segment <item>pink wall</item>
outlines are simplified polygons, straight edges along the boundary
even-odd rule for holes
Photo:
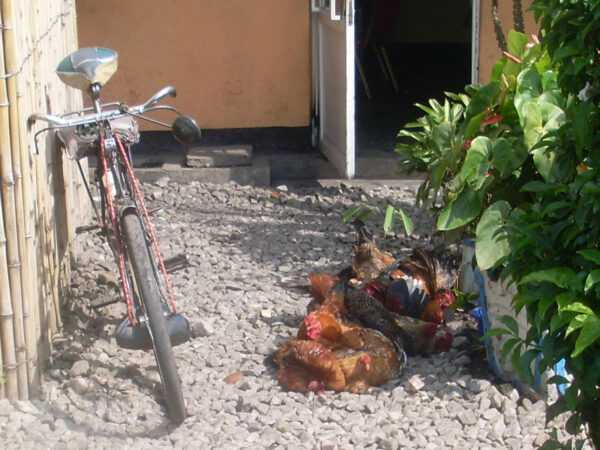
[[[119,70],[104,90],[102,97],[104,101],[118,100],[133,103],[142,102],[164,85],[173,84],[178,88],[178,97],[170,103],[196,118],[202,128],[266,127],[271,126],[307,126],[310,121],[310,12],[308,0],[77,0],[79,46],[103,46],[116,50],[119,55]]]
[[[492,0],[481,0],[480,33],[479,82],[484,84],[488,82],[490,77],[493,65],[496,61],[502,57],[502,52],[498,47],[491,14],[492,6]],[[510,29],[514,29],[513,11],[512,9],[513,1],[499,1],[499,15],[505,35],[507,36]],[[525,27],[527,34],[538,33],[539,29],[534,19],[533,13],[525,10],[530,6],[532,0],[524,0],[523,3]]]

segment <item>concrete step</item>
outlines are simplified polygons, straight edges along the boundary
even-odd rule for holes
[[[134,169],[139,180],[145,182],[156,182],[166,179],[173,182],[177,182],[181,183],[195,181],[203,183],[212,183],[216,184],[227,183],[231,181],[244,185],[265,186],[269,186],[271,178],[270,173],[269,162],[267,158],[254,156],[251,165],[242,165],[226,167],[187,167],[186,165],[178,163],[166,163],[159,167],[138,167]]]
[[[135,170],[139,180],[153,182],[167,178],[176,182],[186,182],[193,181],[213,183],[226,183],[232,181],[242,184],[249,184],[259,186],[268,186],[275,180],[295,180],[339,179],[340,175],[332,164],[322,155],[315,151],[304,153],[279,153],[261,154],[254,152],[251,145],[237,145],[233,146],[202,146],[191,149],[185,154],[165,154],[153,155],[152,158],[143,157],[136,160]],[[364,156],[356,158],[356,179],[402,179],[415,178],[399,174],[400,167],[400,159],[395,153]]]
[[[253,149],[251,145],[229,145],[225,146],[200,146],[189,149],[186,156],[186,165],[190,167],[210,168],[219,167],[248,166],[252,164]]]

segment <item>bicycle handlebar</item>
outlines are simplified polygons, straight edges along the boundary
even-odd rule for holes
[[[172,86],[167,86],[159,91],[147,101],[142,104],[134,106],[129,106],[124,104],[120,104],[118,109],[114,109],[97,113],[89,114],[69,119],[62,117],[49,114],[35,113],[28,117],[28,123],[30,126],[38,120],[41,120],[57,126],[64,127],[73,126],[109,120],[129,115],[143,114],[155,105],[163,98],[168,95],[172,97],[176,97],[176,89]]]

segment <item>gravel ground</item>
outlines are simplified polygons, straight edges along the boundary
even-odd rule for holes
[[[165,206],[153,219],[165,258],[186,252],[190,266],[171,274],[178,307],[191,322],[194,338],[174,349],[190,417],[176,429],[167,423],[152,352],[122,350],[117,347],[112,333],[125,312],[121,304],[93,310],[89,303],[116,297],[115,266],[96,235],[79,236],[83,250],[73,271],[72,300],[66,307],[64,334],[56,338],[54,355],[47,369],[41,399],[13,404],[0,400],[0,440],[5,448],[310,448],[331,449],[362,448],[466,448],[535,448],[542,444],[554,425],[562,429],[562,420],[545,427],[545,402],[520,397],[516,390],[495,383],[487,371],[476,364],[478,346],[469,340],[464,326],[467,321],[454,321],[455,345],[450,352],[427,358],[411,357],[401,377],[361,394],[327,392],[321,395],[284,392],[278,385],[270,356],[287,339],[294,336],[311,297],[291,281],[312,271],[334,272],[350,263],[354,233],[340,218],[352,204],[400,205],[416,217],[419,213],[413,207],[414,189],[382,186],[278,187],[279,197],[270,189],[235,185],[174,184],[160,183],[143,185],[151,207]],[[411,239],[400,233],[385,240],[375,233],[380,247],[398,256],[430,241],[430,222],[422,216]],[[382,217],[378,214],[370,221],[373,232],[380,229]]]

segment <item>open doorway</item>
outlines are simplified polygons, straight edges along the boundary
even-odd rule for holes
[[[450,2],[442,0],[358,0],[356,6],[356,27],[357,57],[363,70],[364,80],[357,68],[355,88],[356,114],[356,153],[359,158],[393,153],[398,131],[407,123],[424,114],[414,103],[426,103],[431,98],[442,99],[444,91],[459,92],[471,81],[471,23],[472,13],[470,0]]]

